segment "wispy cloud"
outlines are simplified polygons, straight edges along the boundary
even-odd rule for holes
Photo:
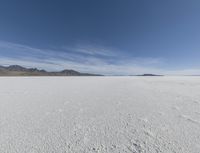
[[[120,56],[119,52],[113,49],[108,49],[101,47],[97,47],[89,45],[90,46],[85,45],[81,47],[80,45],[77,47],[63,47],[56,49],[58,50],[52,49],[45,49],[32,47],[25,45],[13,43],[8,42],[0,41],[0,65],[10,65],[17,64],[28,67],[36,67],[41,69],[45,69],[51,71],[66,69],[73,69],[84,72],[105,74],[108,75],[130,75],[148,73],[164,74],[175,75],[185,75],[200,74],[200,72],[198,69],[170,70],[164,70],[158,65],[162,65],[165,60],[161,58],[154,58],[150,57],[146,58],[140,57],[130,57]]]
[[[118,51],[110,48],[105,48],[97,46],[91,45],[79,45],[81,44],[74,46],[76,47],[72,47],[66,46],[62,47],[63,49],[71,52],[73,52],[89,55],[93,55],[108,56],[116,56],[118,52],[116,52]]]

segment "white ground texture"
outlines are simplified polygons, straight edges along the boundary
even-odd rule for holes
[[[200,77],[0,77],[0,153],[200,153]]]

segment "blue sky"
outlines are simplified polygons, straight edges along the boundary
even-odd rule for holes
[[[0,0],[0,65],[7,65],[18,64],[28,67],[36,67],[51,71],[65,69],[75,69],[83,72],[98,73],[110,75],[115,74],[130,75],[134,74],[151,73],[167,74],[171,75],[180,74],[200,74],[200,63],[199,59],[200,55],[200,0],[138,0],[103,0],[99,1],[91,0],[28,0]]]

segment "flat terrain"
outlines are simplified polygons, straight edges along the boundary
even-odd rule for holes
[[[0,152],[3,153],[200,153],[200,77],[0,77]]]

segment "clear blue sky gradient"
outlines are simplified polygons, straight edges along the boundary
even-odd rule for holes
[[[4,65],[15,64],[21,64],[25,66],[35,66],[50,70],[54,70],[66,68],[74,68],[83,71],[107,74],[125,74],[150,73],[179,74],[194,74],[199,73],[200,65],[200,0],[50,0],[0,0],[0,64]]]

